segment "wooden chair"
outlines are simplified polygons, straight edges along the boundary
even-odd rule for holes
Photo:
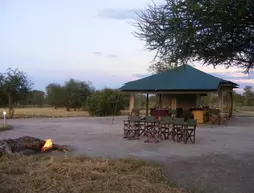
[[[177,111],[175,110],[168,110],[168,113],[171,118],[177,117],[176,116]]]
[[[159,136],[162,140],[162,137],[164,137],[164,139],[169,139],[170,136],[172,131],[169,129],[173,127],[170,126],[173,124],[173,120],[169,117],[168,116],[164,116],[164,118],[163,116],[159,122]]]
[[[184,118],[174,118],[173,123],[172,134],[172,138],[175,142],[175,140],[178,141],[182,140],[184,136]]]
[[[223,112],[225,113],[220,113],[220,123],[226,125],[224,126],[228,126],[229,117],[229,113],[227,112]]]
[[[128,128],[129,124],[130,124],[130,120],[131,116],[139,116],[139,110],[135,109],[132,109],[132,111],[128,113],[128,115],[127,120],[122,121],[124,122],[124,128]]]
[[[221,123],[220,110],[218,109],[210,109],[209,116],[209,120],[211,127],[218,125],[222,124]]]
[[[137,109],[132,109],[132,111],[128,113],[128,118],[129,120],[130,116],[139,116],[140,115],[140,111]]]
[[[138,139],[136,138],[140,137],[142,130],[142,126],[140,116],[130,116],[130,120],[124,122],[124,138],[133,139]]]
[[[146,142],[155,142],[155,143],[159,142],[158,135],[159,133],[157,129],[158,125],[158,123],[157,119],[153,116],[147,116],[145,120],[146,122],[145,131],[144,131],[145,136],[146,136],[149,138],[144,141]]]
[[[187,123],[187,125],[184,129],[184,139],[185,145],[188,141],[188,140],[192,142],[193,143],[195,143],[195,137],[197,122],[197,120],[191,119],[189,119]]]

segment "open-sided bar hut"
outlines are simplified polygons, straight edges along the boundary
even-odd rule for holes
[[[183,65],[158,74],[152,75],[135,81],[131,81],[124,84],[119,90],[123,92],[127,92],[130,93],[129,110],[130,111],[135,108],[134,100],[135,94],[140,93],[147,94],[146,116],[149,114],[148,104],[149,102],[149,94],[156,94],[156,108],[150,110],[150,114],[153,115],[155,114],[160,115],[166,114],[167,111],[172,110],[187,110],[191,111],[200,124],[201,123],[205,122],[203,115],[205,110],[204,107],[200,107],[200,100],[201,96],[205,96],[209,93],[216,93],[218,97],[217,107],[216,108],[223,112],[227,111],[231,117],[232,113],[233,105],[233,97],[232,93],[233,89],[238,87],[238,84],[211,75],[201,71],[189,65]]]

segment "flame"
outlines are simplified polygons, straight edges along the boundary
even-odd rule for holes
[[[52,149],[53,145],[52,139],[46,139],[45,143],[41,150],[42,151],[44,152],[45,151]]]

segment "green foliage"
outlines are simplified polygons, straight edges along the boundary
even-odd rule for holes
[[[121,93],[115,90],[106,88],[107,89],[105,89],[101,91],[97,91],[88,98],[88,108],[90,115],[95,116],[105,116],[116,115],[120,114],[120,111],[124,109],[128,104],[128,96]]]
[[[244,101],[244,96],[235,92],[234,90],[233,93],[233,97],[235,106],[236,105],[243,105]]]
[[[4,105],[8,104],[8,98],[6,94],[5,94],[3,89],[4,83],[4,78],[5,78],[3,74],[0,73],[0,106],[6,106]]]
[[[75,111],[77,108],[81,108],[82,104],[87,100],[88,96],[90,96],[94,91],[94,89],[91,83],[89,82],[84,82],[72,79],[68,80],[70,81],[65,82],[65,87],[67,94],[67,100],[68,100],[67,104],[67,108],[73,108]]]
[[[30,91],[24,99],[19,101],[18,105],[24,108],[27,105],[37,106],[42,107],[45,102],[45,93],[42,91],[36,90],[32,90],[34,91]]]
[[[244,68],[247,71],[254,67],[254,27],[253,23],[254,17],[253,13],[254,7],[254,0],[248,0],[243,1],[235,0],[178,0],[167,0],[162,4],[152,4],[144,11],[138,14],[136,25],[138,31],[135,34],[138,38],[145,42],[147,49],[157,52],[155,58],[168,61],[159,65],[154,65],[156,72],[166,69],[171,66],[180,65],[196,60],[208,65],[226,65],[227,67],[236,66]]]
[[[92,86],[90,82],[85,82],[72,79],[71,79],[65,83],[64,87],[58,84],[50,84],[46,87],[47,95],[47,101],[48,103],[56,108],[59,107],[66,107],[67,111],[69,111],[72,107],[75,111],[77,108],[81,108],[82,104],[87,100],[88,96],[89,96],[94,92],[94,88]]]
[[[31,93],[31,97],[30,101],[31,99],[31,104],[33,105],[37,105],[41,107],[43,106],[44,101],[45,97],[45,93],[42,91],[37,90],[33,90]]]
[[[253,106],[254,104],[254,91],[253,91],[251,86],[246,86],[244,89],[244,94],[243,92],[244,100],[244,105],[249,106]]]
[[[142,94],[139,94],[135,95],[135,108],[138,109],[145,109],[146,107],[146,95]]]
[[[0,88],[2,96],[2,102],[6,103],[8,101],[9,110],[9,114],[8,114],[10,118],[13,118],[14,114],[15,107],[18,102],[25,99],[28,95],[29,91],[30,91],[32,86],[32,82],[30,81],[25,73],[17,69],[13,70],[14,69],[9,68],[5,73],[0,75]]]
[[[165,58],[161,58],[160,61],[159,61],[152,63],[153,64],[149,67],[149,71],[155,74],[167,71],[170,69],[175,68],[173,67],[177,67],[177,65],[173,63],[171,63],[170,59],[166,57]]]
[[[217,105],[218,100],[218,96],[215,95],[217,94],[212,93],[208,93],[210,94],[206,94],[208,95],[206,96],[201,97],[201,104],[204,106],[208,106],[212,108],[215,108]]]
[[[146,109],[146,104],[147,100],[146,98],[146,94],[136,94],[135,97],[135,108],[138,109],[142,110]],[[156,104],[156,97],[150,94],[149,97],[149,108],[154,107]]]
[[[67,98],[67,93],[65,88],[60,85],[55,83],[51,83],[46,87],[47,95],[47,101],[50,105],[56,107],[54,108],[61,107],[65,107],[67,104],[68,103]]]
[[[245,92],[242,95],[233,91],[234,106],[243,106],[241,105],[249,106],[253,106],[254,104],[254,93],[251,86],[247,86],[244,88]],[[202,97],[202,99],[201,104],[206,106],[215,107],[216,107],[218,101],[216,94],[212,93],[211,93],[204,97]]]

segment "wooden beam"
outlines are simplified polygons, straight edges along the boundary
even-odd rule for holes
[[[150,115],[149,114],[149,94],[147,92],[146,99],[146,116]]]
[[[216,108],[220,109],[221,112],[223,112],[223,94],[222,90],[218,90],[218,107]]]
[[[214,90],[216,91],[159,91],[161,92],[157,91],[120,91],[118,92],[125,93],[142,93],[157,94],[204,94],[215,93],[218,91]]]
[[[135,106],[135,98],[134,93],[132,93],[130,94],[129,103],[129,112],[132,112],[132,108],[133,110]]]
[[[230,97],[230,109],[229,116],[231,117],[233,114],[233,104],[234,106],[233,101],[233,92],[232,91],[229,93]]]
[[[201,105],[200,102],[201,104],[201,98],[200,94],[197,94],[196,97],[196,106]]]
[[[162,106],[162,96],[163,95],[159,94],[159,108],[163,107]]]

